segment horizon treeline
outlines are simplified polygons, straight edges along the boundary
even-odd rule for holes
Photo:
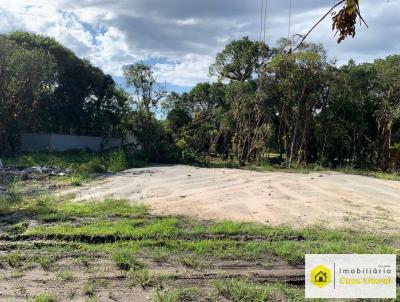
[[[147,160],[194,163],[217,159],[238,161],[242,166],[249,162],[259,164],[270,160],[287,167],[315,164],[332,167],[347,166],[361,168],[387,170],[396,168],[395,155],[399,153],[400,145],[396,135],[400,129],[400,55],[392,55],[369,63],[357,64],[352,60],[340,67],[327,58],[325,49],[319,44],[304,44],[295,53],[290,53],[290,41],[282,38],[277,48],[269,48],[265,43],[244,38],[230,42],[216,57],[215,62],[210,68],[210,74],[217,77],[219,81],[212,83],[199,83],[188,92],[180,94],[173,92],[167,94],[158,83],[151,66],[140,63],[124,66],[123,72],[127,82],[134,90],[132,96],[117,86],[113,79],[51,38],[20,32],[0,36],[0,153],[11,154],[18,151],[20,134],[27,131],[58,132],[83,135],[122,136],[128,132],[134,133],[143,147],[142,154]],[[158,120],[155,112],[165,112],[165,120]]]
[[[201,82],[186,94],[170,94],[164,105],[167,113],[166,126],[184,157],[195,159],[200,155],[218,156],[227,159],[232,156],[243,165],[247,162],[259,163],[267,159],[268,154],[275,153],[275,160],[288,167],[317,163],[328,167],[348,166],[360,168],[386,170],[396,168],[396,156],[400,150],[399,141],[394,136],[400,129],[400,55],[392,55],[369,63],[357,64],[352,60],[341,66],[329,61],[322,44],[304,44],[294,53],[290,53],[290,41],[282,39],[277,48],[271,49],[263,43],[251,41],[247,37],[227,44],[223,51],[217,54],[215,63],[210,67],[210,73],[225,81],[211,84]]]

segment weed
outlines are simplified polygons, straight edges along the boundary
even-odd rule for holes
[[[84,255],[80,255],[82,256],[78,256],[80,257],[78,258],[80,262],[81,262],[84,267],[89,268],[90,266],[90,261],[88,257]]]
[[[95,291],[95,290],[94,286],[92,282],[89,281],[87,282],[83,285],[82,289],[84,293],[87,297],[94,297]]]
[[[147,269],[141,269],[137,270],[131,269],[127,274],[132,283],[133,286],[137,286],[139,285],[143,287],[143,288],[147,288],[152,287],[156,285],[161,282],[161,277],[153,273],[149,272],[149,270]]]
[[[136,270],[140,269],[144,267],[144,264],[137,260],[133,253],[127,249],[117,251],[113,256],[113,259],[116,263],[119,268],[126,271],[131,270]]]
[[[15,179],[7,186],[6,191],[6,195],[8,196],[7,201],[8,203],[16,205],[22,202],[23,200],[23,195],[21,191],[21,187],[18,184],[18,183],[17,179]]]
[[[157,291],[154,296],[154,298],[155,302],[183,302],[183,301],[187,302],[194,301],[198,301],[197,298],[198,294],[197,289],[193,288],[189,288],[185,289],[177,289],[166,291]]]
[[[153,261],[157,263],[158,264],[164,263],[168,261],[168,253],[162,251],[158,249],[154,251],[152,255]]]
[[[57,273],[57,277],[61,280],[65,282],[69,282],[73,280],[73,276],[72,272],[68,271],[61,271]]]
[[[11,273],[10,277],[14,279],[18,279],[22,278],[25,274],[23,270],[17,269],[17,270]]]
[[[125,155],[125,153],[121,150],[117,150],[119,151],[115,151],[110,154],[108,160],[108,167],[109,171],[114,172],[122,171],[128,167],[127,162]]]
[[[54,294],[48,293],[42,293],[37,295],[33,298],[34,299],[29,301],[33,302],[57,302],[58,300],[58,299]]]
[[[248,302],[281,301],[304,301],[304,293],[301,289],[280,284],[258,284],[250,281],[231,279],[233,280],[220,281],[216,281],[214,285],[220,295],[234,302]],[[280,299],[274,299],[277,295],[281,296]]]
[[[179,262],[183,265],[188,268],[194,269],[198,269],[202,267],[202,263],[195,257],[192,255],[184,255],[179,258]]]
[[[8,264],[13,268],[21,268],[23,264],[25,257],[18,251],[16,252],[14,252],[8,255],[7,260],[8,260]]]
[[[57,179],[62,183],[68,186],[81,186],[85,180],[86,180],[90,177],[84,175],[75,174],[68,176],[64,176]]]
[[[45,255],[41,256],[40,256],[38,260],[39,263],[42,268],[43,269],[47,271],[51,269],[54,263],[55,259],[53,257]]]
[[[15,234],[15,235],[23,233],[28,227],[29,225],[29,223],[25,221],[11,225],[7,230],[7,233],[11,234]]]

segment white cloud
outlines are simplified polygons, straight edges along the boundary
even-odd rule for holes
[[[209,67],[212,63],[214,57],[201,55],[192,54],[188,54],[182,58],[182,61],[178,62],[158,64],[154,65],[157,77],[160,81],[164,81],[172,83],[179,86],[192,86],[200,82],[207,80],[208,71]]]
[[[175,85],[191,86],[200,81],[208,81],[208,68],[217,52],[230,40],[246,35],[254,39],[259,38],[260,24],[260,1],[204,0],[171,0],[167,3],[163,0],[38,0],[28,2],[20,0],[0,0],[0,31],[5,32],[17,30],[25,30],[51,36],[81,56],[89,59],[96,65],[115,76],[121,76],[120,66],[142,60],[158,62],[155,67],[159,79]],[[321,42],[327,47],[329,56],[338,58],[339,62],[345,62],[352,57],[358,62],[369,61],[376,57],[386,55],[400,50],[400,43],[397,38],[400,27],[398,16],[400,9],[400,1],[365,0],[361,3],[364,16],[369,24],[369,29],[363,28],[358,30],[356,39],[348,39],[338,46],[331,30],[330,17],[326,20],[313,32],[308,41]],[[324,0],[293,1],[291,34],[304,33],[311,27],[328,8],[332,2]],[[269,44],[274,44],[277,39],[287,36],[288,26],[288,1],[269,1],[267,24],[267,36]]]

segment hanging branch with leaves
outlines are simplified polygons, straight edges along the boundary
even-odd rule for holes
[[[360,20],[360,24],[362,23],[369,27],[362,16],[360,11],[359,0],[341,0],[328,10],[328,12],[317,21],[305,35],[297,34],[301,39],[297,46],[288,52],[291,53],[295,51],[302,45],[305,40],[318,25],[330,14],[332,15],[332,30],[335,31],[335,35],[339,35],[338,41],[336,42],[340,43],[344,40],[349,36],[355,37],[357,20],[358,19]],[[343,5],[341,9],[337,12],[334,10],[340,6]]]

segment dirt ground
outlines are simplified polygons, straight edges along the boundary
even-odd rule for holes
[[[368,177],[330,172],[304,174],[277,172],[257,172],[235,169],[217,169],[199,168],[181,165],[157,166],[127,170],[107,178],[103,181],[96,184],[87,184],[79,188],[67,191],[76,193],[76,200],[102,199],[106,197],[126,198],[136,203],[142,203],[150,205],[152,213],[166,215],[186,215],[202,219],[209,219],[245,221],[268,223],[272,225],[288,225],[299,227],[314,225],[335,228],[339,227],[361,229],[380,232],[398,232],[400,228],[400,182],[377,179]]]

